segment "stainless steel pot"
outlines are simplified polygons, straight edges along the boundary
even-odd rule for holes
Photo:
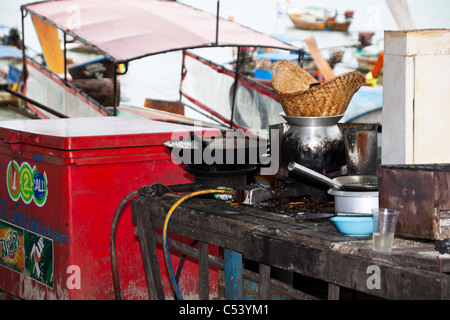
[[[283,113],[279,114],[285,119],[288,125],[287,131],[283,133],[281,144],[281,155],[282,165],[285,169],[289,162],[301,163],[305,166],[319,172],[335,172],[340,170],[345,163],[345,148],[342,133],[337,124],[343,115],[320,117],[299,117],[287,116]]]
[[[288,167],[289,171],[294,171],[308,177],[318,181],[330,187],[328,194],[333,195],[335,212],[339,214],[348,214],[363,215],[371,214],[371,208],[378,208],[378,185],[376,176],[345,176],[331,179],[299,164],[291,162]]]
[[[336,190],[331,187],[327,193],[334,196],[334,204],[335,212],[338,213],[366,214],[372,214],[371,208],[379,208],[379,195],[378,191],[346,191]]]

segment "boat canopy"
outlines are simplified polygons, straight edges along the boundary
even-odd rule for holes
[[[117,63],[122,63],[152,55],[177,50],[217,46],[260,47],[266,47],[297,51],[301,50],[275,38],[223,18],[219,18],[215,15],[174,1],[150,0],[59,0],[34,3],[22,6],[22,9],[60,29]]]

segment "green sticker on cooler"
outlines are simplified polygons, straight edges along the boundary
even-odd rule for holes
[[[53,242],[52,240],[37,234],[31,232],[25,231],[25,246],[26,250],[25,265],[30,277],[37,281],[42,283],[50,287],[53,287]]]
[[[20,190],[22,198],[23,201],[27,204],[31,202],[33,194],[33,185],[32,172],[30,166],[27,162],[23,162],[20,168]]]
[[[7,186],[8,188],[8,192],[11,198],[15,201],[19,200],[20,194],[20,177],[19,170],[20,172],[19,166],[16,161],[10,161],[7,168],[6,181]]]
[[[0,265],[9,269],[27,276],[49,287],[53,288],[53,268],[54,263],[53,240],[4,221],[0,220]]]
[[[9,162],[7,167],[6,182],[9,195],[13,201],[18,201],[20,197],[27,205],[33,201],[37,206],[42,207],[46,202],[48,195],[48,182],[46,172],[40,172],[36,166],[31,167],[31,166],[28,162],[24,162],[20,165],[15,161],[13,160]]]

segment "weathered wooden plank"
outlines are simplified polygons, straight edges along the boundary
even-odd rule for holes
[[[348,288],[372,295],[390,299],[449,299],[449,275],[441,272],[448,272],[450,259],[433,252],[430,243],[420,243],[413,241],[414,246],[395,238],[393,252],[389,254],[373,252],[370,238],[334,237],[328,237],[327,232],[334,232],[329,221],[298,223],[293,219],[284,219],[277,220],[275,215],[268,215],[262,210],[240,206],[232,206],[225,202],[207,199],[196,199],[181,205],[173,215],[169,229],[173,232],[195,239],[214,244],[243,253],[244,258],[282,269],[297,272],[306,276],[320,279],[334,285]],[[146,209],[153,227],[161,227],[166,214],[177,197],[156,198]],[[371,284],[371,267],[379,271],[379,288]],[[244,277],[252,277],[252,281],[257,282],[260,276],[243,269]],[[302,293],[293,289],[297,297],[302,297]],[[271,286],[275,290],[274,280],[270,280]],[[337,296],[334,289],[330,297]],[[337,238],[341,240],[332,241]]]
[[[242,254],[238,252],[226,249],[224,251],[224,258],[225,266],[224,264],[225,284],[225,299],[230,300],[243,300],[243,275]]]
[[[340,287],[331,283],[328,283],[328,300],[339,300]]]
[[[189,201],[183,204],[178,210],[188,209],[192,210],[192,215],[183,217],[183,214],[178,215],[180,221],[186,222],[189,219],[194,219],[187,223],[201,227],[201,222],[197,221],[195,216],[210,218],[208,222],[208,229],[213,229],[218,232],[222,230],[227,230],[226,233],[232,232],[239,237],[243,236],[242,231],[246,228],[264,228],[266,232],[271,232],[281,237],[285,236],[288,239],[296,239],[299,241],[308,241],[316,243],[320,245],[330,245],[334,242],[339,241],[351,241],[352,237],[347,236],[337,231],[333,223],[325,219],[318,221],[298,221],[293,217],[288,217],[281,214],[266,211],[246,205],[231,205],[223,201],[207,199],[203,199],[196,201]],[[170,203],[176,199],[171,195],[162,198],[161,203],[164,205],[166,201]],[[167,206],[164,210],[168,211],[171,206]]]
[[[398,237],[395,237],[392,250],[389,254],[373,251],[372,246],[372,241],[356,241],[333,243],[330,247],[331,250],[339,253],[355,255],[365,258],[386,263],[397,266],[416,268],[433,272],[446,273],[450,273],[450,255],[446,254],[441,254],[434,249],[434,242],[430,241],[415,241]]]
[[[260,263],[259,266],[259,299],[262,300],[269,300],[270,298],[270,271],[271,269],[269,265],[264,264]]]
[[[286,294],[294,299],[301,300],[317,300],[317,298],[296,289],[289,285],[274,279],[270,279],[270,287],[274,290]],[[197,259],[199,258],[199,254],[197,249],[193,248],[182,243],[176,241],[172,239],[168,239],[169,247],[183,254],[188,255]],[[208,256],[209,264],[218,268],[224,270],[224,262],[221,258],[209,255]],[[254,282],[258,282],[260,278],[258,273],[249,270],[244,268],[243,271],[243,277]],[[162,244],[162,236],[159,234],[155,234],[155,237],[158,243]]]
[[[382,262],[351,255],[346,255],[331,251],[324,247],[313,247],[298,243],[277,239],[254,233],[249,233],[245,242],[247,246],[245,252],[246,258],[298,273],[361,292],[389,299],[449,299],[449,275],[441,274],[413,268],[392,266]],[[373,275],[369,272],[372,265],[380,275],[379,289],[367,283]]]
[[[255,208],[242,205],[231,208],[227,203],[216,201],[212,203],[205,200],[199,210],[194,202],[188,205],[193,211],[204,210],[213,212],[215,210],[217,214],[209,213],[218,219],[212,223],[217,223],[223,227],[227,225],[229,231],[236,232],[235,228],[251,228],[265,234],[281,239],[292,241],[307,242],[316,245],[327,246],[334,250],[341,245],[341,252],[354,254],[371,259],[381,260],[394,265],[409,267],[415,267],[426,270],[445,273],[450,271],[450,255],[441,255],[434,250],[434,244],[429,242],[423,242],[395,238],[393,254],[388,255],[376,253],[372,249],[372,237],[360,237],[356,238],[343,235],[338,232],[333,224],[329,220],[307,221],[297,221],[293,218],[280,215],[280,222],[276,214]],[[226,218],[232,220],[230,225],[224,222],[217,207],[223,207],[227,208]],[[236,226],[237,220],[243,224]],[[230,210],[234,210],[234,214],[229,214]]]
[[[199,254],[199,298],[202,300],[207,300],[209,297],[209,271],[208,264],[209,266],[208,259],[208,243],[201,241],[199,243],[199,250],[198,248]]]
[[[135,219],[138,231],[141,236],[139,238],[146,276],[149,294],[149,298],[152,300],[156,299],[161,300],[165,300],[165,295],[160,274],[160,270],[156,250],[156,243],[155,234],[147,210],[147,204],[143,201],[132,201],[131,204],[133,211],[133,218]]]

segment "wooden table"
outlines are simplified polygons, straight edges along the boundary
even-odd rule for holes
[[[328,288],[327,299],[339,299],[341,288],[348,288],[354,291],[386,299],[449,299],[450,267],[450,255],[437,252],[434,248],[434,242],[395,238],[391,254],[372,251],[372,242],[370,237],[352,237],[341,234],[328,219],[314,220],[299,220],[294,217],[242,204],[237,205],[214,199],[204,197],[191,199],[183,203],[174,211],[168,228],[170,232],[199,240],[200,244],[198,250],[169,241],[169,247],[199,259],[200,299],[208,299],[208,263],[226,270],[227,264],[220,258],[208,256],[207,247],[208,243],[221,247],[244,258],[259,264],[258,272],[251,271],[234,267],[243,277],[259,283],[259,299],[270,299],[270,289],[276,289],[295,299],[314,299],[317,297],[270,278],[270,270],[274,267],[326,282]],[[155,249],[156,243],[161,242],[161,238],[154,229],[162,229],[166,214],[180,196],[171,194],[160,197],[155,197],[142,195],[131,201],[133,212],[133,219],[136,223],[146,269],[150,298],[155,299],[164,299]],[[225,295],[226,299],[243,298],[238,290],[238,296]]]

